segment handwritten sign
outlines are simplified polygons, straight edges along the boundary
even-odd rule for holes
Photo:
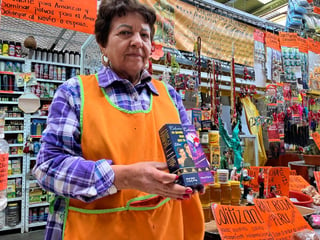
[[[296,170],[290,170],[290,175],[297,175]],[[290,184],[289,183],[289,185],[290,185]]]
[[[259,209],[254,206],[239,206],[217,205],[213,205],[212,210],[215,217],[215,220],[221,239],[228,240],[269,240],[274,239],[268,230],[265,225],[265,221],[260,213]]]
[[[249,176],[254,178],[250,180],[250,187],[254,190],[252,191],[258,192],[259,190],[258,176],[261,168],[262,169],[264,170],[264,182],[267,183],[268,180],[267,169],[271,168],[271,166],[259,167],[252,166],[248,171]],[[266,184],[265,185],[266,188]]]
[[[8,157],[9,157],[8,153],[4,154],[0,154],[0,191],[3,190],[7,189],[8,171]]]
[[[92,34],[94,31],[94,26],[97,13],[97,1],[89,1],[67,0],[27,0],[23,1],[9,0],[2,0],[1,7],[1,14],[7,16],[37,22],[54,26],[73,30]]]
[[[30,73],[16,73],[15,76],[17,87],[24,87],[24,85],[28,86],[37,85],[37,80],[34,72]]]
[[[320,171],[314,171],[313,174],[314,172],[314,176],[315,178],[318,191],[319,191],[320,185]]]
[[[289,190],[292,191],[296,191],[300,192],[303,189],[310,185],[301,175],[290,175],[289,178]]]
[[[267,184],[267,189],[270,189],[271,186],[276,186],[277,190],[277,194],[281,196],[289,196],[289,181],[290,169],[287,167],[273,167],[268,169],[267,170],[268,179]]]
[[[272,48],[276,50],[281,51],[279,39],[279,36],[275,34],[268,32],[266,32],[266,38],[265,36],[266,46]]]
[[[312,132],[312,137],[318,148],[319,150],[320,148],[320,134],[318,132],[314,132],[313,134]]]
[[[254,199],[255,207],[257,208],[263,219],[265,224],[265,228],[267,228],[269,233],[273,236],[273,239],[280,240],[290,240],[293,233],[305,229],[312,229],[300,213],[299,211],[287,197],[279,197],[281,198],[261,199]]]

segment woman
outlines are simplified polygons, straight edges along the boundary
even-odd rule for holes
[[[168,173],[164,154],[158,134],[159,129],[166,123],[180,123],[184,125],[190,124],[178,93],[171,87],[153,79],[144,68],[150,54],[156,16],[153,10],[133,0],[110,0],[101,2],[95,26],[96,39],[103,55],[102,60],[104,65],[97,75],[79,77],[71,79],[60,86],[51,104],[46,129],[43,134],[41,148],[33,172],[42,187],[57,194],[48,219],[45,239],[64,240],[85,239],[203,239],[204,231],[204,222],[202,210],[198,195],[193,193],[191,188],[175,184],[176,175]]]

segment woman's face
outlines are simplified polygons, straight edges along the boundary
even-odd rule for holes
[[[120,17],[114,17],[111,23],[109,36],[105,47],[100,46],[105,56],[107,56],[111,64],[112,69],[121,77],[129,80],[134,84],[138,82],[141,70],[145,67],[151,52],[151,36],[150,38],[151,30],[149,24],[147,24],[142,16],[138,13],[127,13],[126,16]]]

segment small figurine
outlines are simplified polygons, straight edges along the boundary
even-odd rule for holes
[[[239,174],[237,172],[237,168],[235,167],[234,166],[230,174],[230,180],[235,181],[239,181]]]
[[[259,169],[258,179],[259,189],[259,193],[258,198],[259,198],[263,199],[264,197],[264,169],[262,168]]]
[[[248,188],[247,202],[247,206],[253,206],[254,204],[254,200],[253,202],[254,198],[253,190],[252,188]]]
[[[254,179],[248,175],[248,171],[247,169],[243,169],[242,172],[242,179],[243,191],[243,195],[242,197],[243,199],[247,199],[248,192],[249,186],[250,188],[249,182],[250,184],[250,180]]]

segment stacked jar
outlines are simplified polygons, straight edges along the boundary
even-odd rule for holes
[[[224,205],[231,205],[231,186],[230,182],[225,182],[227,183],[220,183],[221,189],[221,204]]]
[[[221,204],[221,187],[220,183],[217,183],[217,182],[213,184],[208,185],[210,186],[210,200],[211,204]]]
[[[241,195],[240,182],[238,181],[230,181],[231,187],[231,205],[238,206],[240,205]]]
[[[208,185],[206,186],[205,187],[205,193],[200,195],[199,195],[203,211],[205,220],[205,222],[210,222],[213,218],[212,213],[211,206],[210,202],[211,190],[209,185]]]

